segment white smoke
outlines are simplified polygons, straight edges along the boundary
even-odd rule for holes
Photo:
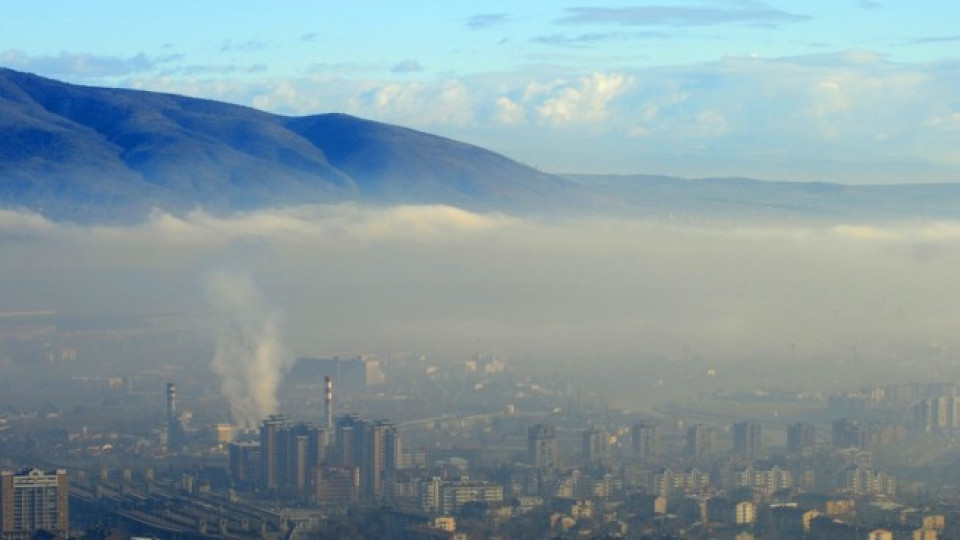
[[[282,317],[280,312],[268,305],[249,277],[231,272],[221,272],[211,275],[207,282],[207,293],[216,318],[216,347],[211,366],[212,371],[220,378],[222,391],[229,403],[234,422],[242,428],[254,428],[263,418],[277,411],[276,391],[280,381],[293,362],[293,357],[283,348],[280,329]]]

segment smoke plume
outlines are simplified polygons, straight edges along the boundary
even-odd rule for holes
[[[281,337],[281,313],[268,305],[249,277],[227,272],[220,272],[211,276],[207,283],[207,293],[216,317],[216,347],[211,366],[212,371],[220,378],[222,392],[228,400],[234,421],[239,427],[252,428],[268,415],[276,412],[277,404],[276,389],[283,376],[292,364],[293,358],[283,349]]]

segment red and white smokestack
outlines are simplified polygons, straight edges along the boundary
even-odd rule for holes
[[[326,374],[325,379],[326,395],[325,399],[326,413],[326,426],[328,434],[333,427],[333,390],[332,377]]]

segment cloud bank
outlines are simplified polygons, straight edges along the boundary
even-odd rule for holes
[[[659,173],[691,177],[734,176],[802,181],[814,180],[871,183],[956,181],[960,172],[955,150],[960,129],[960,112],[956,105],[957,72],[951,62],[902,65],[868,50],[845,51],[792,57],[732,56],[694,65],[576,71],[529,65],[523,73],[443,74],[433,79],[385,80],[332,66],[318,66],[304,77],[256,77],[256,73],[231,81],[184,77],[131,76],[125,84],[136,88],[174,92],[256,106],[288,115],[336,111],[417,128],[484,146],[551,172]],[[607,36],[603,33],[578,36],[555,35],[544,40],[558,44],[584,43]],[[393,68],[407,73],[417,65],[405,62]],[[631,34],[615,33],[611,39],[622,39]]]
[[[741,9],[633,8],[622,10],[582,9],[569,15],[581,23],[641,27],[637,30],[542,34],[524,41],[542,53],[518,57],[515,71],[459,73],[445,70],[427,75],[419,59],[407,58],[395,63],[318,62],[295,74],[276,75],[268,62],[241,64],[230,58],[221,63],[191,63],[181,55],[114,57],[77,53],[32,56],[20,50],[0,51],[0,64],[85,83],[114,85],[222,100],[295,116],[335,111],[420,129],[481,145],[550,172],[641,173],[687,176],[741,176],[779,180],[872,183],[955,182],[960,175],[956,149],[960,135],[960,114],[955,97],[959,81],[954,60],[903,63],[871,50],[855,49],[790,56],[767,56],[761,51],[719,57],[712,61],[675,65],[638,61],[647,54],[641,43],[669,39],[671,34],[639,24],[645,19],[676,19],[687,25],[777,18],[777,11],[755,6]],[[605,67],[562,65],[574,57],[590,58],[589,48],[608,42],[637,42],[637,55],[602,62]],[[496,24],[502,16],[484,15],[476,19],[477,24]],[[579,25],[558,25],[579,30]]]
[[[84,312],[168,311],[243,314],[244,309],[208,300],[206,276],[223,269],[255,277],[261,295],[285,315],[286,348],[295,356],[406,350],[453,356],[489,349],[513,356],[601,358],[642,356],[692,350],[727,360],[772,354],[794,344],[799,350],[829,355],[851,350],[889,360],[905,347],[928,343],[960,346],[954,330],[960,322],[955,270],[960,260],[960,223],[839,224],[699,225],[632,219],[575,218],[551,221],[494,214],[484,215],[444,206],[366,207],[345,205],[262,211],[219,219],[200,212],[180,217],[160,213],[137,227],[85,227],[52,223],[30,213],[0,212],[0,292],[6,312],[45,309]],[[244,329],[233,337],[273,335],[268,309],[257,308],[264,318],[235,326]],[[250,307],[262,303],[249,289],[243,296]]]

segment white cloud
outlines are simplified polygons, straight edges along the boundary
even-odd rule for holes
[[[842,237],[847,237],[865,240],[897,240],[903,237],[899,234],[879,227],[856,225],[839,225],[833,228],[833,232]]]
[[[93,80],[104,78],[111,78],[149,72],[169,63],[182,60],[182,55],[167,55],[156,57],[140,53],[127,57],[100,55],[62,51],[57,55],[31,55],[16,49],[0,50],[0,62],[4,67],[37,73],[50,77]]]
[[[588,76],[581,77],[576,84],[559,85],[537,109],[540,119],[552,125],[559,125],[585,123],[598,123],[607,119],[609,115],[608,104],[627,89],[632,81],[631,77],[618,73],[594,73]]]
[[[181,217],[155,210],[144,224],[133,226],[97,225],[88,227],[53,223],[36,214],[22,211],[0,210],[0,230],[19,233],[41,233],[76,239],[88,234],[114,242],[135,243],[145,238],[152,242],[206,249],[214,245],[225,246],[236,240],[303,240],[365,242],[394,241],[435,241],[459,237],[464,234],[494,230],[513,222],[512,218],[496,214],[490,215],[473,213],[456,207],[440,205],[405,205],[386,207],[368,207],[350,204],[307,206],[239,213],[227,218],[216,217],[200,210],[193,211]]]
[[[697,116],[698,126],[698,130],[701,136],[712,137],[722,136],[728,132],[727,120],[722,112],[715,110],[708,110],[701,113]]]
[[[563,75],[549,68],[413,80],[381,80],[369,72],[333,75],[313,73],[300,77],[270,78],[254,74],[240,79],[139,76],[128,81],[134,87],[185,93],[267,108],[287,115],[339,111],[434,132],[485,145],[550,171],[604,170],[610,164],[619,163],[615,172],[660,172],[684,175],[741,175],[776,179],[862,181],[882,182],[956,179],[960,133],[954,92],[960,81],[950,64],[897,64],[873,52],[860,51],[785,58],[729,57],[710,63]],[[643,152],[637,152],[635,137],[644,137]]]
[[[446,79],[433,84],[416,82],[392,82],[374,86],[358,97],[351,98],[347,104],[347,110],[353,113],[386,121],[425,126],[438,125],[472,125],[475,121],[474,98],[463,83],[456,79]]]
[[[50,231],[58,226],[42,216],[38,214],[26,211],[5,209],[0,209],[0,232],[4,232],[18,234],[23,234]]]
[[[522,106],[508,97],[504,96],[499,96],[496,100],[496,104],[497,112],[495,117],[497,121],[502,124],[518,124],[524,120],[524,111]]]
[[[301,107],[310,107],[318,110],[320,104],[318,100],[311,100],[309,99],[305,102],[301,100],[297,86],[289,81],[280,81],[264,89],[263,92],[256,95],[252,98],[252,106],[263,110],[280,109],[291,103],[301,103]]]

